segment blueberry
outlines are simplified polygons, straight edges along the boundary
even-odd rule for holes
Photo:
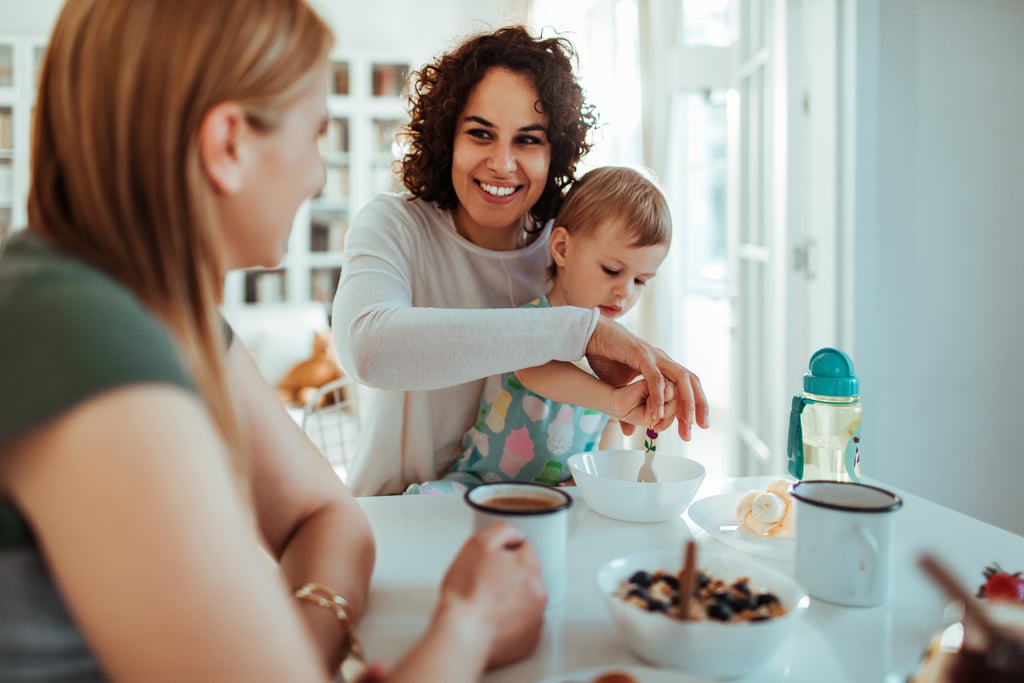
[[[751,611],[757,608],[758,606],[757,600],[748,595],[749,596],[737,596],[733,598],[732,603],[734,610],[738,612],[747,610]]]
[[[626,598],[639,598],[645,601],[645,602],[651,600],[648,592],[641,587],[633,587],[627,592]]]
[[[750,589],[745,580],[738,580],[733,584],[732,588],[737,591],[744,594],[749,596],[751,593]]]
[[[757,596],[757,606],[767,605],[780,602],[774,594],[770,593],[764,593]]]
[[[630,583],[638,586],[645,587],[649,586],[652,580],[650,574],[645,571],[641,570],[634,573],[629,579]]]
[[[701,589],[707,586],[710,582],[709,578],[703,571],[698,571],[696,573],[695,588]]]
[[[648,600],[647,607],[649,611],[654,612],[667,612],[669,606],[667,603],[657,600],[650,599],[652,600]]]
[[[706,613],[709,618],[721,621],[728,621],[732,614],[732,610],[726,602],[716,601],[707,607]]]

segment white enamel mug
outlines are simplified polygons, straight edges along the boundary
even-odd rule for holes
[[[889,491],[862,483],[806,480],[793,485],[792,494],[796,502],[796,543],[795,578],[812,597],[846,606],[875,606],[885,603],[890,595],[891,575],[891,552],[894,513],[902,506],[902,499]]]
[[[537,552],[541,570],[541,578],[548,597],[547,603],[549,608],[561,603],[566,591],[566,560],[568,536],[568,513],[573,499],[561,489],[540,484],[525,483],[488,483],[477,486],[465,492],[465,500],[473,510],[474,533],[499,520],[506,521],[518,527],[523,536],[533,544]]]

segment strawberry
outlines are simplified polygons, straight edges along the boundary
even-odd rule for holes
[[[996,601],[1001,600],[1024,603],[1024,578],[1019,571],[1011,574],[1003,570],[996,562],[986,568],[982,573],[986,580],[979,588],[977,597]]]

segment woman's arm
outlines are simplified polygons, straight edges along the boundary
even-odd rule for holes
[[[345,372],[365,385],[392,390],[434,390],[556,360],[578,360],[582,356],[598,315],[598,311],[567,306],[541,309],[517,308],[540,294],[548,257],[540,242],[524,253],[490,252],[463,243],[450,227],[451,216],[422,203],[391,197],[378,197],[358,213],[346,237],[345,260],[333,308],[332,325],[338,355]]]
[[[0,473],[0,494],[11,499],[29,523],[68,608],[110,681],[168,680],[191,681],[263,680],[328,681],[325,669],[301,623],[298,610],[274,563],[260,547],[254,520],[244,502],[218,434],[196,395],[166,385],[144,384],[105,392],[6,447]]]
[[[227,377],[241,414],[250,450],[252,495],[260,530],[270,551],[278,561],[291,588],[298,588],[311,580],[326,585],[350,601],[355,619],[365,612],[375,555],[375,544],[369,523],[355,499],[337,476],[324,456],[285,410],[276,394],[263,377],[237,335],[233,340],[227,356]],[[302,600],[300,608],[319,646],[326,666],[336,670],[344,633],[331,611]]]

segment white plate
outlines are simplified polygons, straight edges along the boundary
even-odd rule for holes
[[[734,507],[743,493],[725,493],[706,497],[693,501],[687,511],[692,521],[711,535],[727,545],[751,554],[777,559],[793,559],[795,544],[794,539],[767,538],[758,536],[738,525],[733,515]]]
[[[709,679],[700,678],[678,671],[665,670],[641,666],[625,666],[607,665],[586,669],[578,670],[545,678],[537,683],[589,683],[600,674],[618,671],[626,673],[634,677],[638,683],[710,683]]]

